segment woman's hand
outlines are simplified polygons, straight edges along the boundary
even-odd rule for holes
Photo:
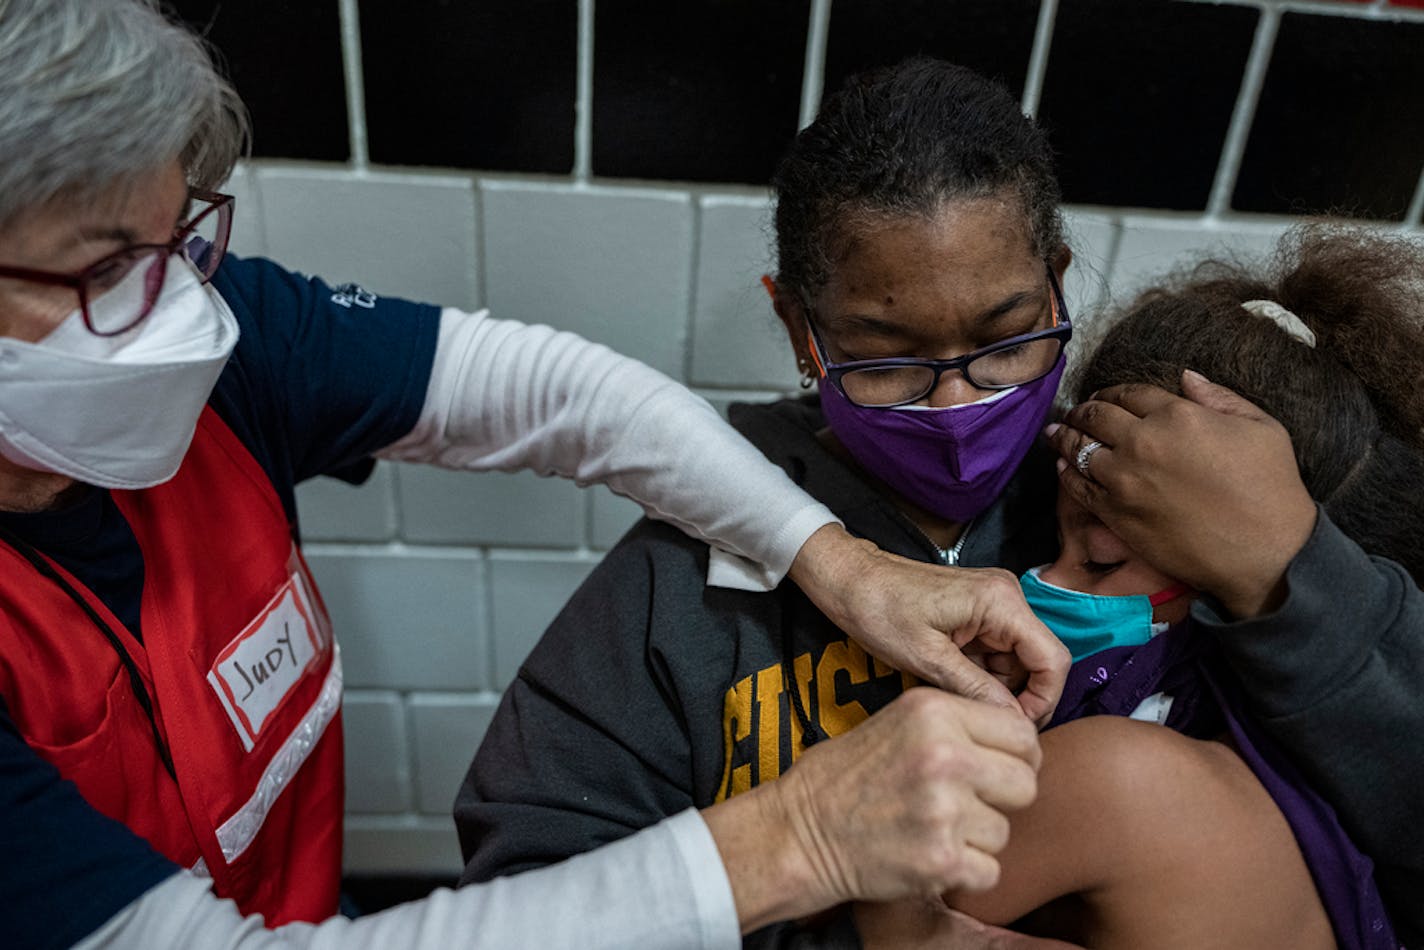
[[[1041,726],[1049,719],[1060,696],[1070,662],[1069,652],[1028,609],[1016,577],[1004,570],[955,568],[921,563],[887,553],[866,540],[853,538],[839,525],[825,525],[806,542],[791,567],[790,576],[832,621],[880,659],[956,694],[1016,709]],[[1009,669],[1020,671],[1025,685],[1017,698],[995,674]]]
[[[932,897],[950,889],[985,890],[999,881],[1000,869],[996,856],[1008,842],[1009,826],[1005,813],[1027,807],[1037,795],[1036,773],[1042,759],[1036,729],[1022,714],[927,688],[909,689],[849,733],[813,745],[778,779],[710,807],[702,813],[723,858],[744,934],[776,920],[795,919],[850,901]]]
[[[1074,408],[1059,427],[1049,427],[1049,438],[1061,456],[1059,478],[1067,492],[1158,569],[1216,597],[1233,616],[1244,618],[1271,612],[1285,599],[1285,568],[1309,538],[1316,520],[1316,507],[1301,480],[1288,433],[1274,418],[1232,391],[1187,370],[1182,379],[1183,398],[1146,384],[1111,387]],[[1094,440],[1102,445],[1089,453],[1082,473],[1077,468],[1080,452]]]

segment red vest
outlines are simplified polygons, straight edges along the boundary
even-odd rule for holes
[[[324,919],[336,912],[340,873],[343,792],[340,665],[327,616],[275,491],[256,460],[209,407],[177,475],[164,485],[141,491],[115,491],[112,496],[134,531],[143,555],[142,644],[75,578],[51,562],[119,637],[152,699],[157,727],[172,755],[176,782],[161,763],[153,730],[116,650],[70,595],[11,547],[0,543],[0,692],[28,744],[73,782],[92,806],[132,828],[172,861],[213,877],[217,895],[234,898],[244,913],[262,912],[269,925]]]

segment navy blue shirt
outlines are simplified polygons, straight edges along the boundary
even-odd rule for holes
[[[352,285],[335,288],[287,271],[268,261],[228,257],[212,281],[239,321],[240,338],[208,401],[267,473],[296,532],[295,484],[322,473],[358,483],[370,473],[371,453],[396,441],[414,428],[424,402],[437,336],[438,308],[378,297]],[[6,947],[62,947],[80,940],[177,869],[125,826],[92,810],[74,787],[23,742],[0,695],[0,914]],[[136,539],[107,491],[91,489],[60,510],[31,514],[0,512],[0,524],[60,563],[87,586],[138,636],[144,569]],[[74,636],[102,636],[98,629],[80,629]]]

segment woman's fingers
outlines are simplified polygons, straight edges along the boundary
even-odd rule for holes
[[[1095,439],[1110,445],[1120,444],[1150,412],[1139,413],[1116,403],[1095,398],[1077,405],[1066,414],[1063,421],[1070,427],[1090,439]]]
[[[1159,387],[1147,384],[1133,383],[1108,387],[1092,394],[1091,398],[1080,403],[1080,407],[1095,403],[1114,406],[1136,417],[1141,418],[1167,407],[1178,397]]]
[[[1230,389],[1212,382],[1198,372],[1187,370],[1183,374],[1181,383],[1184,397],[1206,408],[1222,413],[1263,420],[1272,418],[1264,410]]]
[[[1028,608],[1016,578],[1005,570],[954,568],[912,561],[880,550],[868,541],[850,538],[840,526],[825,526],[807,543],[842,545],[844,557],[819,559],[818,565],[831,564],[835,570],[793,564],[793,577],[829,618],[875,656],[947,690],[992,704],[1021,711],[1034,721],[1043,721],[1051,713],[1064,684],[1069,660],[1066,649]],[[1016,698],[996,675],[962,653],[961,648],[977,640],[987,652],[1013,653],[1026,673],[1028,685]]]

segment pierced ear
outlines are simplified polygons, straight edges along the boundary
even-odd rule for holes
[[[800,388],[804,390],[809,389],[816,383],[817,375],[814,362],[808,357],[803,356],[798,358],[798,364],[799,382]]]
[[[808,326],[801,303],[789,295],[777,294],[773,299],[773,307],[785,330],[796,360],[798,371],[804,377],[808,371],[814,374],[814,363],[811,356]]]

